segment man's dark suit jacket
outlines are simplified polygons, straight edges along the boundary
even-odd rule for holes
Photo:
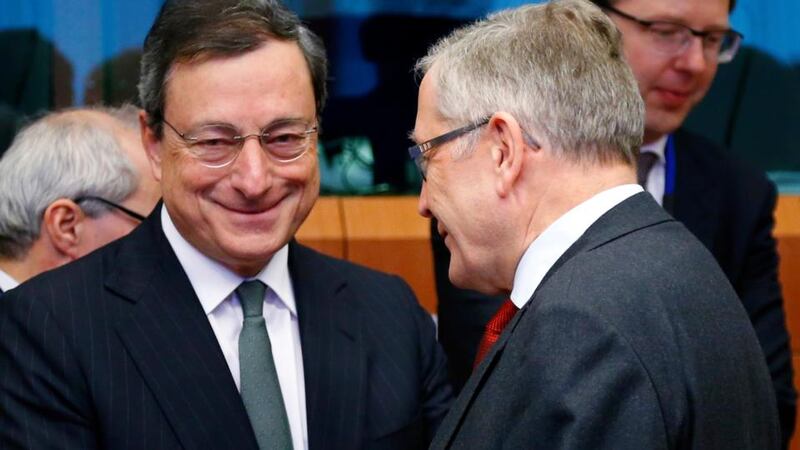
[[[244,407],[214,333],[189,281],[161,230],[159,208],[130,235],[76,262],[40,276],[6,293],[0,307],[0,448],[221,449],[257,449],[257,445]],[[409,287],[402,280],[321,255],[293,242],[289,251],[289,267],[297,303],[305,380],[309,449],[405,449],[426,447],[450,404],[451,392],[446,380],[446,361],[436,341],[432,320],[419,306]]]
[[[675,133],[676,179],[672,215],[686,226],[712,253],[738,294],[754,327],[769,368],[776,397],[785,448],[794,429],[796,408],[796,395],[793,383],[791,354],[778,275],[778,255],[772,233],[774,223],[773,212],[776,200],[775,187],[762,173],[738,163],[708,140],[684,131]],[[434,228],[432,232],[439,306],[439,338],[448,356],[451,378],[458,391],[471,373],[476,350],[485,324],[499,307],[503,299],[455,288],[446,277],[450,256]]]
[[[523,309],[519,311],[465,386],[437,433],[432,448],[496,449],[504,448],[652,450],[667,449],[709,449],[766,450],[779,448],[779,427],[769,374],[752,327],[731,286],[707,250],[645,192],[627,199],[602,216],[553,266]]]

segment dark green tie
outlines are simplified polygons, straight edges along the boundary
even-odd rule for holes
[[[292,449],[292,440],[282,395],[271,349],[271,345],[265,322],[262,314],[264,297],[266,286],[259,280],[249,280],[240,284],[236,291],[241,302],[244,315],[243,327],[239,339],[239,350],[241,395],[260,449],[265,450],[281,450]]]

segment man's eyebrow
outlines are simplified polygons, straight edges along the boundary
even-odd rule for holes
[[[412,130],[407,133],[407,138],[415,143],[419,143],[419,142],[416,137],[415,130]]]
[[[652,18],[648,18],[645,20],[652,22],[663,22],[680,25],[686,27],[699,30],[700,31],[728,31],[732,29],[728,20],[723,21],[726,23],[715,23],[709,24],[704,27],[697,29],[687,23],[687,21],[680,17],[676,17],[672,15],[660,15]]]
[[[300,117],[280,117],[273,120],[262,127],[261,130],[265,130],[289,124],[302,123],[306,123],[307,121]],[[238,127],[232,123],[214,120],[208,120],[199,122],[191,126],[190,129],[195,130],[200,128],[213,127],[231,128],[238,131]]]

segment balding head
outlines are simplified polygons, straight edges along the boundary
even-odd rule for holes
[[[138,176],[138,188],[123,202],[133,210],[149,213],[161,197],[160,185],[152,175],[149,161],[141,143],[139,124],[139,114],[140,110],[132,105],[125,105],[118,108],[98,108],[73,110],[63,114],[67,115],[72,114],[78,119],[104,127],[113,134],[120,148],[128,157]]]
[[[0,162],[0,266],[20,281],[40,272],[77,258],[129,232],[139,222],[109,204],[116,204],[141,214],[148,214],[159,199],[159,189],[149,170],[138,132],[137,109],[130,105],[115,109],[78,109],[52,113],[31,124],[20,132]],[[8,264],[16,265],[9,271]]]

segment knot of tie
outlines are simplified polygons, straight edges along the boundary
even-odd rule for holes
[[[648,151],[644,151],[639,154],[637,161],[637,183],[646,188],[646,185],[649,173],[655,163],[658,159],[658,154]]]
[[[258,317],[262,317],[263,307],[263,303],[266,286],[265,284],[258,280],[250,280],[242,282],[237,288],[236,292],[240,300],[245,318]]]

